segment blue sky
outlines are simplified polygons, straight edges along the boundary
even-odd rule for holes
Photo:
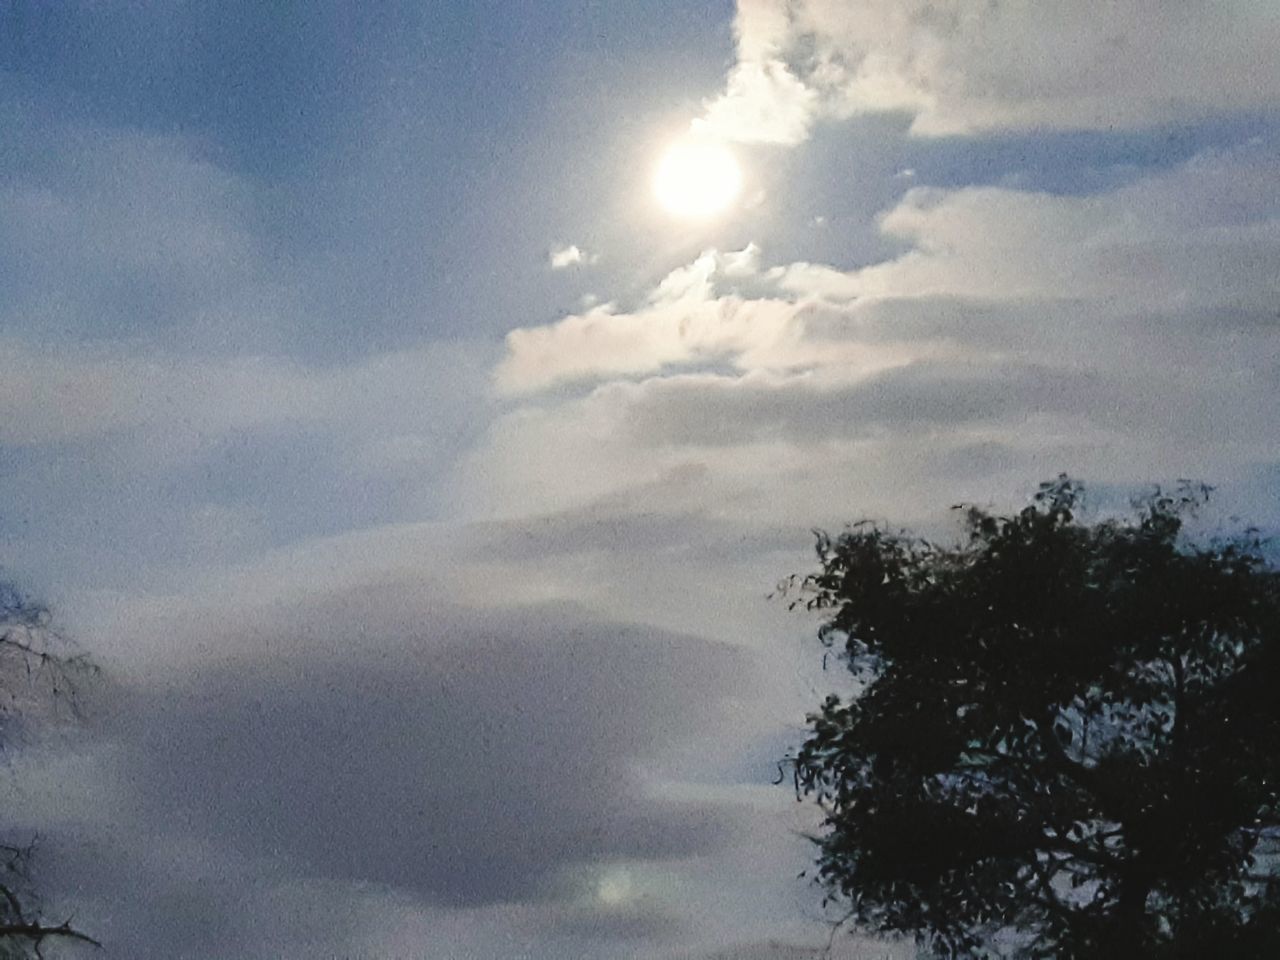
[[[1192,476],[1217,485],[1221,513],[1279,526],[1280,332],[1280,18],[1267,0],[1107,5],[740,0],[736,3],[43,3],[9,0],[0,19],[0,569],[54,612],[112,678],[84,731],[21,752],[5,799],[16,829],[46,836],[45,887],[118,957],[711,958],[731,948],[762,959],[825,940],[817,890],[798,879],[813,815],[768,781],[825,687],[811,622],[764,598],[775,582],[809,563],[809,530],[869,516],[948,535],[948,505],[964,499],[1012,507],[1061,470],[1081,476],[1103,508],[1146,486]],[[699,221],[662,211],[649,184],[663,148],[696,127],[740,162],[744,188],[729,209]]]

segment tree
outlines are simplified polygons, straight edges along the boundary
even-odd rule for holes
[[[33,603],[10,585],[0,583],[0,749],[9,749],[24,733],[25,728],[39,721],[53,719],[64,713],[78,714],[80,682],[97,671],[93,664],[73,649],[51,626],[47,609]],[[33,843],[0,843],[0,958],[41,957],[43,943],[52,940],[70,940],[99,945],[95,939],[74,928],[68,919],[56,924],[45,919],[31,884],[30,871]]]
[[[912,936],[941,957],[1108,958],[1279,957],[1280,941],[1280,574],[1267,564],[1256,532],[1197,545],[1187,538],[1183,520],[1208,497],[1208,488],[1184,486],[1175,496],[1156,492],[1129,519],[1087,523],[1078,518],[1082,489],[1065,476],[1042,486],[1030,506],[1011,517],[964,506],[967,540],[951,547],[862,523],[835,538],[817,535],[818,572],[792,581],[794,604],[823,613],[820,639],[838,650],[860,685],[852,698],[829,697],[810,718],[807,740],[791,760],[798,795],[815,799],[825,812],[817,862],[817,878],[863,930]]]

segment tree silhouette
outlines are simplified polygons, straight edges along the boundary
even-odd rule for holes
[[[97,671],[93,664],[73,649],[51,626],[47,610],[31,602],[10,585],[0,583],[0,749],[7,750],[23,736],[26,727],[67,714],[78,715],[80,682]],[[98,945],[96,940],[73,927],[69,920],[57,923],[47,921],[32,887],[30,873],[33,843],[0,843],[0,958],[42,957],[42,947],[48,940],[71,940]]]
[[[870,931],[910,935],[941,957],[1108,958],[1280,958],[1280,574],[1267,565],[1255,533],[1196,546],[1185,537],[1183,519],[1208,497],[1208,488],[1185,486],[1175,495],[1156,493],[1129,519],[1086,523],[1077,518],[1081,488],[1065,476],[1042,486],[1030,506],[1011,517],[963,507],[969,538],[959,546],[942,546],[865,523],[817,541],[819,572],[792,580],[794,604],[822,612],[821,640],[838,649],[861,686],[852,699],[828,698],[811,717],[807,741],[791,760],[798,794],[814,798],[825,812],[816,868],[830,898],[848,906],[847,921]]]

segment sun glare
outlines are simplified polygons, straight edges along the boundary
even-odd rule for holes
[[[735,156],[725,145],[716,142],[697,139],[687,139],[671,144],[663,154],[656,168],[653,181],[654,194],[661,206],[673,216],[689,219],[704,219],[726,211],[737,197],[742,187],[742,170]]]

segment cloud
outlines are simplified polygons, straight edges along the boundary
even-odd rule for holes
[[[739,60],[729,73],[724,94],[706,104],[704,113],[697,126],[709,134],[738,142],[789,145],[801,142],[807,138],[818,107],[818,94],[804,83],[783,60],[789,29],[788,15],[785,5],[764,0],[739,0],[734,30]]]
[[[600,255],[585,251],[576,245],[572,244],[553,248],[549,255],[549,262],[552,269],[557,270],[565,269],[572,266],[597,263]]]
[[[205,357],[104,345],[61,349],[0,337],[0,458],[6,463],[4,533],[0,562],[60,589],[178,582],[189,567],[216,562],[240,562],[275,546],[327,532],[429,514],[450,462],[479,429],[493,347],[463,343],[433,344],[324,366],[264,356]]]
[[[902,252],[855,269],[801,262],[752,269],[742,279],[729,279],[725,255],[708,254],[670,276],[632,312],[612,307],[511,333],[498,377],[511,392],[536,395],[498,418],[461,473],[473,509],[507,515],[519,509],[565,511],[592,504],[629,502],[636,510],[700,511],[745,522],[767,516],[809,525],[819,516],[909,512],[930,499],[949,502],[978,480],[1012,495],[1063,469],[1123,480],[1186,475],[1244,482],[1280,438],[1272,416],[1280,335],[1274,305],[1280,301],[1280,182],[1266,142],[1202,154],[1179,166],[1091,195],[1060,195],[1002,187],[911,189],[880,218],[880,229]],[[546,388],[573,379],[585,387],[576,394],[551,395]]]
[[[629,955],[603,923],[592,941],[574,940],[554,924],[568,913],[557,904],[497,904],[460,909],[426,902],[413,892],[368,883],[299,876],[272,860],[269,854],[245,857],[215,845],[193,843],[180,836],[150,834],[128,842],[117,831],[108,842],[99,837],[42,844],[42,879],[64,881],[59,890],[74,891],[54,906],[54,916],[73,914],[78,925],[93,932],[105,943],[103,952],[63,950],[59,955],[120,957],[135,960],[220,960],[228,956],[282,960],[305,960],[316,957],[411,957],[423,960],[490,960],[519,943],[530,960],[604,957],[621,959]]]
[[[680,921],[666,900],[583,900],[608,871],[630,870],[639,893],[647,870],[663,876],[733,845],[745,813],[730,801],[671,792],[651,776],[673,751],[733,749],[733,700],[754,701],[759,677],[742,651],[684,634],[613,622],[566,603],[517,604],[485,610],[454,603],[445,584],[348,563],[327,583],[310,576],[304,593],[280,579],[290,562],[254,571],[262,597],[232,591],[240,605],[201,616],[185,603],[162,618],[133,614],[138,633],[162,632],[143,672],[115,665],[112,684],[94,705],[91,738],[21,758],[21,785],[5,792],[11,827],[54,836],[43,874],[56,902],[69,901],[120,956],[216,956],[244,941],[243,955],[305,956],[307,944],[333,950],[391,949],[391,929],[374,929],[373,916],[406,927],[399,951],[435,957],[483,955],[485,926],[548,942],[549,957],[566,937],[587,954],[639,937],[655,944]],[[263,942],[246,940],[246,919],[258,917],[271,929]]]
[[[758,357],[762,363],[770,350],[789,337],[793,311],[788,303],[764,299],[746,299],[732,293],[717,295],[722,282],[750,278],[756,268],[758,249],[752,247],[729,253],[706,252],[692,263],[669,273],[635,312],[622,313],[615,304],[604,304],[565,318],[550,327],[518,328],[506,336],[507,354],[496,370],[495,379],[501,391],[517,394],[540,390],[561,382],[596,379],[602,376],[641,374],[700,358],[740,355]]]
[[[707,104],[703,115],[695,126],[698,130],[712,136],[737,142],[794,145],[807,139],[816,113],[818,95],[793,74],[783,61],[771,59],[763,61],[744,61],[735,66],[728,76],[724,94]]]
[[[404,403],[434,398],[431,385],[445,369],[479,365],[480,360],[466,344],[440,344],[359,359],[344,365],[309,365],[290,360],[250,354],[227,358],[206,358],[156,351],[145,352],[105,347],[52,347],[0,336],[0,444],[37,445],[110,438],[114,435],[146,433],[152,446],[178,450],[217,435],[271,424],[361,420],[386,423],[388,417],[405,421]],[[353,396],[364,401],[357,407],[350,402]]]
[[[1088,415],[1107,398],[1098,395],[1109,388],[1093,373],[1026,364],[918,361],[846,382],[826,382],[812,376],[779,377],[766,374],[749,374],[737,377],[701,373],[609,387],[598,394],[599,402],[618,404],[617,426],[641,443],[717,446],[800,438],[809,443],[835,439],[871,438],[889,432],[899,436],[970,424],[1025,418],[1042,413]]]
[[[457,248],[415,244],[440,219],[395,211],[401,150],[353,173],[322,149],[306,167],[255,166],[260,181],[229,174],[183,138],[60,127],[0,185],[0,271],[12,278],[0,338],[0,472],[5,482],[4,562],[71,586],[72,624],[119,681],[87,743],[24,756],[2,799],[11,823],[49,836],[49,889],[121,956],[396,956],[610,960],[643,956],[801,958],[805,941],[815,891],[793,877],[810,859],[814,812],[763,784],[800,717],[832,680],[795,664],[813,624],[765,597],[780,576],[807,567],[811,529],[870,515],[950,531],[944,505],[961,499],[1018,503],[1035,482],[1066,468],[1106,483],[1190,475],[1232,486],[1251,477],[1251,506],[1274,504],[1274,470],[1280,196],[1271,143],[1216,154],[1085,197],[1000,187],[909,190],[883,213],[875,262],[852,240],[835,261],[766,263],[760,246],[703,252],[642,293],[513,331],[495,369],[496,345],[401,345],[445,315],[493,316],[455,276]],[[919,135],[1152,125],[1274,105],[1274,42],[1262,6],[1231,0],[1188,20],[1132,2],[1030,10],[1017,5],[741,0],[735,61],[699,121],[724,139],[783,145],[803,142],[821,122],[862,113],[904,112]],[[562,287],[551,272],[596,263],[597,253],[565,244],[510,302]],[[326,364],[285,358],[302,332],[333,347]],[[833,250],[852,218],[848,204],[824,196]],[[315,213],[306,171],[323,173],[329,212]],[[924,154],[901,180],[938,181]],[[647,244],[621,217],[610,228],[619,242]]]
[[[385,609],[398,597],[383,596],[371,604],[367,597],[333,598],[310,619],[294,616],[290,629],[317,646],[295,657],[271,644],[271,659],[229,660],[177,683],[143,693],[121,730],[131,748],[126,775],[144,817],[202,824],[212,835],[250,850],[270,849],[312,875],[370,881],[417,891],[434,901],[469,905],[541,898],[551,877],[567,864],[613,858],[664,859],[715,849],[728,825],[717,810],[648,798],[628,765],[706,719],[732,671],[732,654],[695,641],[529,609],[508,617],[442,610]]]
[[[1265,316],[1280,295],[1280,281],[1267,266],[1280,250],[1280,180],[1264,149],[1249,147],[1230,153],[1205,153],[1181,167],[1102,194],[1083,196],[1062,196],[992,187],[912,190],[879,220],[883,234],[910,245],[906,253],[891,260],[847,272],[799,262],[770,274],[789,293],[846,303],[889,298],[948,297],[996,302],[1069,301],[1109,315],[1193,312],[1214,309]]]
[[[201,156],[185,138],[54,122],[38,123],[9,100],[0,100],[0,117],[13,127],[15,148],[0,165],[0,270],[12,278],[0,309],[0,323],[36,342],[142,343],[188,353],[199,350],[226,355],[229,349],[262,349],[276,346],[281,323],[297,319],[300,292],[271,268],[272,254],[256,232],[253,184]]]
[[[637,376],[724,361],[744,371],[783,371],[826,366],[863,374],[944,351],[952,355],[966,351],[970,329],[945,323],[940,315],[977,305],[1039,304],[1052,312],[1070,305],[1089,324],[1103,316],[1168,315],[1266,318],[1280,297],[1280,282],[1271,266],[1280,256],[1280,186],[1265,146],[1251,146],[1232,152],[1203,154],[1183,166],[1101,194],[1066,196],[994,187],[913,189],[879,219],[882,233],[907,249],[897,257],[849,271],[801,261],[761,271],[756,246],[732,254],[709,252],[667,276],[638,308],[627,312],[610,303],[546,326],[517,329],[507,336],[507,354],[495,373],[500,387],[511,393],[535,392],[562,382]],[[902,313],[904,303],[917,303],[916,316],[934,316],[932,337],[904,327],[894,350],[894,325],[881,318]],[[1056,333],[1029,325],[1027,335],[1048,339]]]
[[[1102,7],[1080,0],[1055,4],[1051,12],[1029,5],[967,0],[942,7],[924,0],[876,0],[852,5],[834,0],[739,0],[736,26],[738,57],[727,78],[725,93],[708,105],[705,120],[734,140],[794,143],[804,140],[817,118],[899,110],[913,115],[912,132],[928,136],[1007,130],[1132,128],[1197,119],[1219,113],[1270,109],[1280,95],[1280,80],[1264,66],[1280,56],[1280,24],[1267,3],[1248,0],[1196,5],[1194,17],[1181,8],[1127,0]]]

